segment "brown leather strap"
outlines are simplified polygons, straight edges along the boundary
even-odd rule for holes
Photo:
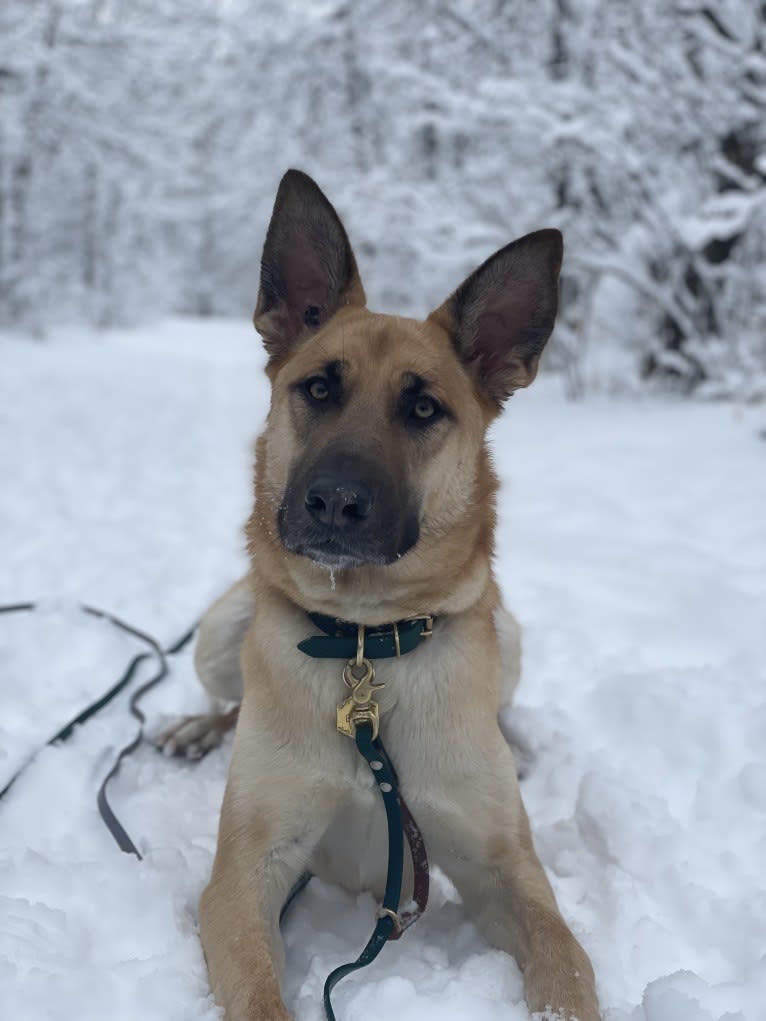
[[[412,905],[399,912],[400,927],[395,930],[389,939],[398,939],[424,912],[428,902],[430,883],[429,863],[424,839],[419,827],[400,792],[399,796],[403,830],[408,845],[413,866],[414,878]]]

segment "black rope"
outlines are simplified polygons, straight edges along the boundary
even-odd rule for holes
[[[118,681],[96,700],[89,704],[47,741],[45,746],[52,746],[70,739],[76,728],[98,713],[129,685],[141,664],[154,656],[158,663],[158,671],[131,696],[129,706],[130,712],[139,722],[138,732],[132,741],[120,750],[113,765],[100,786],[97,797],[97,805],[102,819],[120,849],[126,853],[132,853],[141,861],[141,855],[109,804],[107,790],[109,782],[118,772],[123,759],[137,748],[142,741],[145,718],[138,705],[144,695],[158,684],[168,673],[167,656],[176,654],[184,648],[194,635],[196,624],[165,650],[150,634],[129,624],[112,613],[87,605],[81,605],[82,612],[94,617],[105,620],[149,646],[149,651],[137,654],[130,662]],[[12,604],[0,605],[0,613],[29,612],[38,608],[39,604],[34,601]],[[4,797],[18,778],[31,764],[36,756],[35,751],[16,771],[0,792],[0,800]]]

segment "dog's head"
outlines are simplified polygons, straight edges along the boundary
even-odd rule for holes
[[[312,562],[347,573],[370,567],[400,573],[441,542],[446,552],[458,527],[464,543],[491,543],[493,481],[484,446],[485,430],[512,391],[531,384],[555,320],[562,241],[558,230],[540,230],[510,244],[488,259],[425,321],[371,313],[365,308],[365,294],[346,232],[332,205],[311,178],[295,170],[287,172],[280,185],[262,256],[260,289],[254,319],[269,356],[267,371],[273,385],[268,425],[258,450],[257,505],[248,531],[253,546],[255,530],[268,535],[292,563],[293,576]]]

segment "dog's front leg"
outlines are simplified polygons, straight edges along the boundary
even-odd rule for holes
[[[222,811],[217,851],[211,879],[200,902],[200,932],[215,1000],[224,1008],[226,1021],[290,1021],[279,990],[285,957],[279,927],[279,914],[292,887],[305,869],[308,859],[334,812],[333,793],[317,786],[283,750],[269,745],[266,733],[250,734],[246,715],[241,717]]]
[[[599,1021],[600,1016],[592,967],[587,955],[561,917],[553,892],[533,846],[527,815],[520,797],[512,755],[504,743],[493,741],[492,746],[473,750],[478,759],[443,791],[444,801],[438,815],[437,860],[455,883],[467,907],[490,942],[514,956],[523,972],[527,1003],[532,1012],[553,1011],[568,1019]]]

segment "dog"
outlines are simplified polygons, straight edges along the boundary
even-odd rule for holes
[[[489,942],[513,955],[522,971],[529,1010],[589,1021],[600,1018],[593,971],[587,955],[564,922],[533,844],[511,749],[498,728],[498,711],[519,675],[519,627],[503,607],[492,569],[496,482],[485,432],[514,390],[532,384],[557,312],[562,237],[553,229],[528,234],[492,255],[423,321],[370,312],[347,234],[333,206],[310,177],[292,169],[281,180],[265,242],[254,323],[266,347],[272,404],[256,447],[254,507],[246,527],[251,570],[208,613],[201,626],[195,661],[203,683],[218,699],[241,700],[213,871],[200,903],[200,932],[213,992],[228,1021],[289,1021],[280,991],[283,960],[279,912],[296,881],[306,869],[330,882],[380,896],[386,873],[385,815],[374,783],[354,744],[336,729],[336,707],[345,694],[341,661],[304,656],[297,644],[315,632],[309,612],[375,628],[426,614],[433,619],[432,634],[408,655],[376,662],[381,732],[433,862],[450,877]],[[234,713],[191,719],[164,736],[165,748],[195,755],[213,746],[236,718]]]

